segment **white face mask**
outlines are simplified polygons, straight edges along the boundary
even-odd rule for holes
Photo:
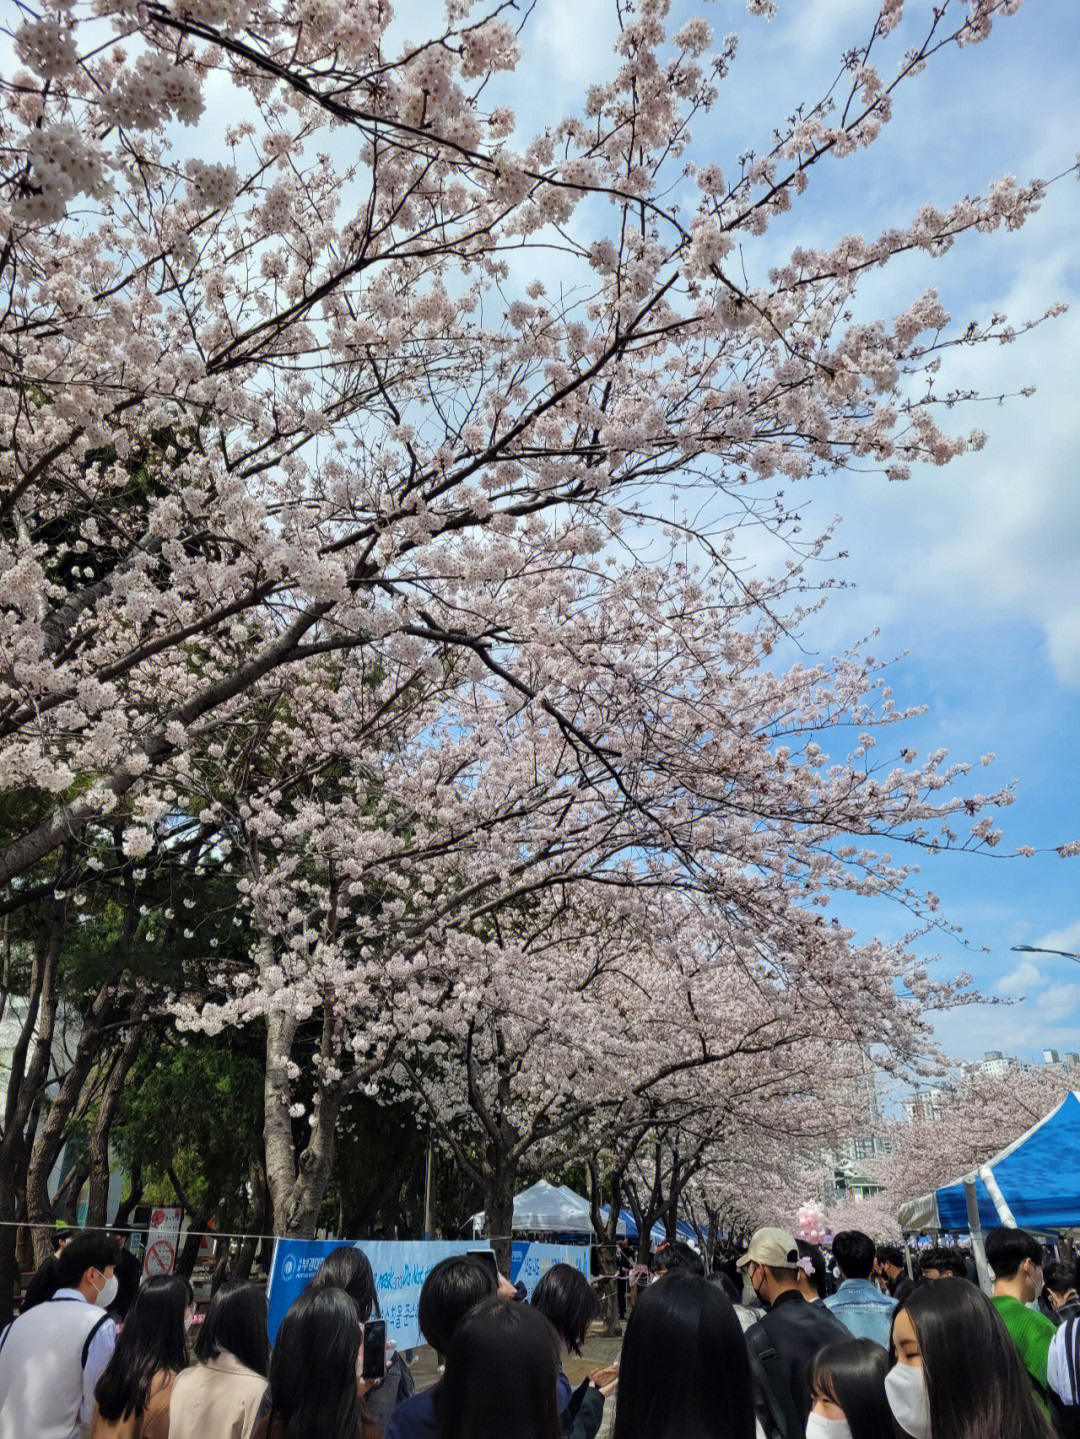
[[[931,1439],[929,1397],[922,1368],[897,1363],[885,1376],[885,1389],[888,1404],[893,1416],[902,1429],[914,1439]]]
[[[852,1439],[852,1432],[846,1419],[829,1418],[812,1412],[808,1418],[806,1430],[806,1439]]]
[[[118,1282],[115,1275],[107,1277],[103,1286],[98,1292],[93,1302],[97,1306],[105,1309],[111,1304],[117,1295],[118,1287]]]

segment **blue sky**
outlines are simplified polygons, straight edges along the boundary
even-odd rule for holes
[[[1036,396],[956,414],[956,427],[986,429],[987,447],[943,469],[924,469],[899,486],[874,476],[848,476],[814,490],[803,510],[823,524],[842,513],[843,575],[858,587],[836,595],[803,636],[808,651],[826,659],[877,626],[876,656],[902,655],[890,679],[899,702],[929,706],[902,736],[922,752],[945,745],[954,759],[997,758],[971,782],[984,791],[1016,779],[1017,804],[1002,813],[1003,842],[993,855],[953,854],[926,860],[921,879],[941,897],[943,915],[963,927],[963,942],[939,935],[921,946],[927,956],[939,951],[941,976],[970,969],[981,991],[1012,1003],[965,1009],[940,1017],[937,1034],[950,1053],[965,1059],[995,1048],[1035,1058],[1045,1046],[1080,1050],[1080,966],[1065,958],[1011,952],[1017,943],[1080,951],[1080,859],[1060,860],[1052,847],[1080,836],[1080,490],[1076,476],[1080,431],[1077,379],[1080,326],[1077,181],[1069,177],[1054,186],[1041,212],[1020,233],[965,237],[942,261],[914,255],[870,278],[860,303],[865,314],[894,313],[932,284],[958,323],[1003,309],[1017,323],[1064,299],[1073,310],[1008,347],[958,352],[946,364],[943,381],[992,393],[1037,385]],[[1080,133],[1080,57],[1073,9],[1062,0],[1029,0],[1016,16],[998,22],[988,43],[951,53],[900,93],[892,123],[872,150],[835,163],[766,241],[773,254],[905,221],[926,201],[945,205],[1009,172],[1021,180],[1061,173],[1075,159]],[[741,0],[675,8],[707,15],[718,37],[735,28],[741,37],[738,59],[713,111],[697,125],[693,153],[733,170],[740,150],[767,147],[771,126],[803,99],[816,98],[836,73],[840,53],[867,33],[878,8],[865,0],[783,0],[771,24],[749,16]],[[523,37],[525,57],[511,84],[522,134],[575,109],[586,84],[610,68],[611,0],[540,0]],[[864,935],[896,936],[908,929],[903,912],[855,903],[839,913]],[[1021,843],[1045,851],[1029,859],[1007,856]],[[909,23],[924,20],[929,6],[909,1]]]

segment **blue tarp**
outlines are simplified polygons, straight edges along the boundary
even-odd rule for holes
[[[693,1228],[686,1220],[676,1220],[676,1238],[697,1246],[697,1237]],[[626,1210],[620,1210],[620,1222],[625,1225],[625,1232],[630,1239],[637,1240],[639,1233],[638,1226],[631,1212]],[[663,1223],[656,1223],[650,1232],[650,1241],[653,1247],[666,1241],[666,1230]],[[601,1214],[606,1223],[610,1207],[604,1206],[601,1210]]]
[[[1006,1224],[1043,1233],[1080,1227],[1080,1094],[1072,1091],[1056,1109],[977,1170],[976,1189],[980,1222],[984,1230]],[[901,1207],[898,1215],[905,1228],[913,1231],[932,1230],[968,1232],[969,1226],[963,1177]]]

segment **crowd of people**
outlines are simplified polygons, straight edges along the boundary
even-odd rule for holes
[[[835,1235],[829,1256],[777,1227],[760,1228],[730,1267],[706,1275],[699,1255],[686,1244],[663,1245],[630,1306],[618,1363],[595,1369],[576,1388],[567,1377],[570,1355],[580,1358],[600,1307],[595,1286],[574,1267],[557,1263],[544,1274],[527,1303],[493,1264],[474,1253],[446,1257],[432,1268],[419,1297],[418,1326],[439,1362],[436,1383],[417,1392],[409,1367],[391,1345],[376,1349],[379,1296],[363,1251],[345,1245],[334,1251],[287,1311],[270,1346],[265,1292],[253,1282],[227,1282],[214,1296],[192,1344],[192,1286],[179,1276],[157,1276],[138,1283],[119,1324],[112,1316],[123,1252],[115,1236],[87,1231],[64,1240],[18,1317],[0,1333],[0,1439],[384,1439],[596,1439],[609,1401],[614,1404],[613,1439],[1051,1439],[1080,1435],[1080,1292],[1070,1263],[1046,1260],[1040,1241],[1021,1229],[995,1229],[985,1237],[994,1293],[984,1295],[956,1249],[925,1253],[920,1273],[909,1272],[901,1252],[854,1230]]]

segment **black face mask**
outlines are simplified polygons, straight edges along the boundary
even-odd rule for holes
[[[750,1282],[751,1286],[760,1304],[767,1310],[771,1308],[771,1303],[758,1288],[754,1283],[751,1277]]]

